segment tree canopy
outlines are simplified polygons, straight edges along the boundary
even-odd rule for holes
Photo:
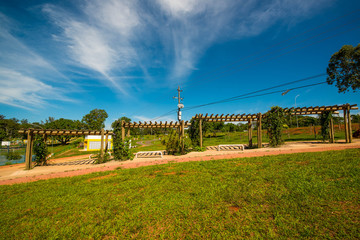
[[[349,45],[345,45],[337,52],[333,54],[329,62],[327,70],[328,77],[327,78],[327,83],[331,85],[335,82],[339,92],[348,92],[350,87],[354,92],[360,88],[360,44],[355,47]]]
[[[82,121],[85,125],[86,123],[87,128],[91,130],[100,130],[105,127],[105,121],[108,116],[107,112],[105,110],[101,109],[92,109],[89,114],[86,114],[82,119]]]

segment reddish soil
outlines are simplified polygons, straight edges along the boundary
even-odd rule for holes
[[[98,172],[114,170],[120,167],[124,169],[130,168],[134,168],[153,165],[164,164],[171,162],[180,162],[201,161],[205,161],[223,159],[228,159],[250,157],[268,156],[272,155],[287,154],[307,152],[318,152],[336,150],[352,149],[356,148],[360,148],[359,144],[353,145],[339,144],[335,146],[326,146],[326,145],[314,148],[297,148],[293,149],[275,148],[269,148],[265,151],[257,152],[248,152],[245,150],[244,152],[231,154],[219,155],[202,156],[188,157],[180,157],[168,159],[154,160],[142,161],[144,162],[135,161],[119,162],[114,165],[98,167],[94,167],[90,168],[71,171],[52,173],[45,174],[41,175],[22,177],[13,179],[0,180],[0,185],[8,185],[20,183],[31,182],[39,180],[51,179],[52,178],[69,177],[87,174],[95,172]],[[306,162],[299,162],[299,164],[306,164]],[[71,159],[79,159],[78,157],[74,157]],[[112,175],[108,175],[104,177],[109,177]]]

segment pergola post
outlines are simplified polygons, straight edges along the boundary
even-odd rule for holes
[[[260,113],[258,114],[257,127],[257,144],[258,148],[262,148],[262,114]]]
[[[200,117],[199,122],[199,128],[200,142],[200,148],[204,147],[203,146],[203,142],[202,129],[202,120]]]
[[[101,139],[100,154],[100,158],[103,159],[104,155],[104,129],[101,129]]]
[[[130,128],[129,126],[127,133],[127,137],[130,137]]]
[[[122,137],[122,141],[126,140],[125,139],[125,133],[124,120],[121,120],[121,127]]]
[[[252,147],[252,119],[249,119],[248,122],[248,135],[249,147]]]
[[[345,109],[347,108],[343,109],[344,115],[344,124],[345,136],[345,140],[347,144],[349,142],[348,131],[348,124],[347,113],[347,109]]]
[[[29,129],[27,135],[27,145],[26,149],[25,162],[26,170],[30,170],[32,167],[32,154],[33,142],[33,138],[32,129]]]
[[[353,142],[352,141],[352,132],[351,119],[350,110],[350,106],[351,105],[347,104],[347,109],[348,125],[348,133],[349,143]]]
[[[330,142],[333,143],[335,142],[334,131],[333,118],[331,118],[330,121]]]
[[[108,131],[106,131],[105,140],[105,153],[107,153],[108,149],[108,135],[109,137]]]

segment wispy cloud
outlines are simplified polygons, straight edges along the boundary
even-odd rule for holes
[[[0,68],[0,87],[2,90],[0,97],[0,103],[29,110],[32,110],[36,108],[42,108],[46,105],[48,100],[73,101],[66,97],[61,89],[57,89],[43,82],[38,80],[31,77],[26,76],[21,73],[8,69]]]
[[[244,1],[239,2],[235,0],[224,1],[210,0],[200,0],[196,1],[186,0],[181,1],[163,0],[158,0],[158,3],[164,11],[171,30],[171,37],[167,37],[168,41],[167,44],[172,45],[174,56],[172,76],[176,78],[180,78],[186,76],[196,68],[196,64],[199,59],[208,48],[215,43],[225,41],[259,35],[279,21],[289,24],[307,17],[320,9],[329,5],[332,1],[323,0],[319,1],[303,0],[288,1],[290,0]]]
[[[259,35],[280,21],[285,25],[300,21],[332,3],[333,0],[264,0],[243,1],[231,0],[226,1],[210,0],[183,0],[179,1],[167,0],[159,0],[148,2],[136,0],[82,0],[74,2],[74,9],[52,4],[41,5],[42,13],[46,15],[52,24],[46,27],[48,36],[54,36],[49,44],[49,53],[53,56],[58,56],[58,60],[49,61],[24,44],[11,34],[7,29],[13,27],[6,17],[0,14],[0,18],[3,24],[0,28],[0,45],[3,52],[0,56],[1,66],[5,69],[18,73],[22,76],[42,82],[48,86],[59,87],[59,79],[68,84],[74,84],[75,80],[81,86],[83,76],[95,79],[121,95],[132,95],[130,91],[137,91],[146,87],[163,86],[184,81],[192,72],[197,70],[198,61],[211,46],[218,43]],[[85,72],[78,79],[71,81],[58,70],[53,63],[54,61],[65,67],[67,71],[79,76],[79,72]],[[155,72],[161,72],[161,77],[157,78],[150,76]]]
[[[75,86],[75,84],[60,72],[49,62],[10,33],[10,29],[18,27],[15,23],[4,15],[0,13],[0,19],[6,24],[0,25],[0,46],[2,53],[0,56],[0,89],[1,87],[0,103],[29,110],[36,106],[41,108],[48,104],[48,100],[72,101],[70,98],[66,97],[62,88],[55,85],[60,85],[54,81],[61,81],[61,86]]]

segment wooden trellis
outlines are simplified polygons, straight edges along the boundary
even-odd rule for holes
[[[27,144],[25,158],[26,169],[28,170],[32,168],[32,163],[31,159],[32,159],[33,146],[35,135],[40,135],[44,136],[44,139],[46,143],[47,136],[67,136],[71,135],[73,136],[96,135],[101,135],[101,146],[100,153],[102,158],[104,155],[104,136],[105,138],[105,152],[107,151],[108,141],[108,136],[110,135],[114,135],[114,133],[110,131],[102,129],[101,131],[85,130],[65,130],[43,129],[31,129],[23,130],[24,129],[17,131],[22,134],[27,134]]]
[[[45,142],[47,136],[52,136],[71,135],[75,136],[94,135],[101,135],[101,146],[100,153],[102,157],[104,154],[104,140],[105,142],[105,152],[107,151],[108,139],[108,135],[115,135],[112,131],[102,129],[101,131],[83,130],[65,130],[43,129],[29,129],[25,130],[19,130],[19,133],[27,134],[27,142],[25,162],[26,162],[26,169],[32,169],[32,164],[31,160],[35,135],[39,134],[44,136]],[[215,114],[208,115],[198,114],[192,118],[199,119],[200,141],[201,148],[203,144],[202,127],[202,121],[215,122],[233,122],[248,121],[248,134],[249,146],[252,146],[252,122],[256,121],[258,126],[257,135],[257,144],[259,148],[262,147],[262,134],[261,130],[262,120],[267,114],[258,113],[258,114],[231,114],[223,115]],[[347,143],[352,143],[352,133],[350,111],[358,109],[357,104],[349,105],[351,104],[345,104],[341,105],[308,107],[286,108],[283,110],[292,115],[307,115],[320,114],[326,111],[330,111],[337,114],[339,110],[343,110],[344,114],[345,138]],[[139,122],[127,123],[123,121],[121,122],[122,134],[122,139],[125,139],[125,130],[128,129],[128,136],[130,136],[130,128],[178,128],[180,133],[180,138],[184,137],[184,128],[191,126],[191,123],[187,121],[173,122]],[[334,142],[334,130],[333,121],[331,118],[330,127],[330,132],[331,142]]]
[[[248,136],[249,146],[252,147],[252,122],[257,120],[257,145],[260,149],[262,146],[262,134],[261,130],[262,126],[262,119],[266,117],[267,113],[263,114],[259,113],[257,114],[231,114],[224,115],[224,114],[219,115],[219,114],[214,115],[214,114],[208,115],[198,114],[192,118],[199,119],[200,141],[200,147],[204,146],[203,145],[202,126],[202,121],[215,122],[233,122],[248,121]],[[320,114],[326,111],[330,111],[333,113],[338,114],[340,109],[344,111],[345,138],[347,144],[352,142],[350,110],[354,110],[358,109],[357,104],[349,105],[351,104],[342,104],[344,105],[323,106],[307,107],[287,108],[283,109],[288,113],[292,115],[309,115]],[[334,142],[334,132],[333,121],[331,118],[330,127],[330,142]]]
[[[235,114],[230,115],[230,114],[225,115],[223,114],[219,115],[219,114],[214,115],[214,114],[209,115],[209,114],[204,115],[202,114],[198,114],[194,117],[192,118],[197,119],[199,119],[200,144],[200,147],[203,147],[202,125],[203,120],[204,121],[211,122],[234,122],[247,121],[248,123],[248,135],[249,145],[251,148],[252,144],[252,121],[257,121],[258,125],[258,134],[257,132],[258,140],[258,145],[260,148],[262,144],[261,123],[262,115],[263,114],[260,113],[256,114],[239,114],[235,115]]]
[[[130,128],[179,128],[180,133],[181,132],[184,132],[183,128],[188,127],[191,125],[190,122],[186,121],[176,122],[170,121],[172,122],[164,122],[160,121],[159,123],[155,121],[154,124],[152,121],[148,122],[138,122],[128,123],[124,121],[123,120],[121,124],[122,128],[122,139],[126,138],[125,137],[125,133],[126,129],[128,130],[128,134],[126,135],[130,136]]]
[[[128,123],[122,120],[121,124],[122,128],[122,137],[123,141],[125,138],[125,132],[127,128],[128,132],[127,136],[129,137],[130,135],[130,129],[133,128],[178,128],[179,130],[179,135],[180,139],[183,139],[185,135],[184,131],[186,126],[187,127],[191,126],[190,122],[186,121],[174,122],[172,121],[168,123],[167,121],[163,123],[162,121],[152,123],[152,121],[147,122],[143,122],[135,123],[137,122],[129,123]],[[184,146],[185,145],[181,146],[184,147]]]

